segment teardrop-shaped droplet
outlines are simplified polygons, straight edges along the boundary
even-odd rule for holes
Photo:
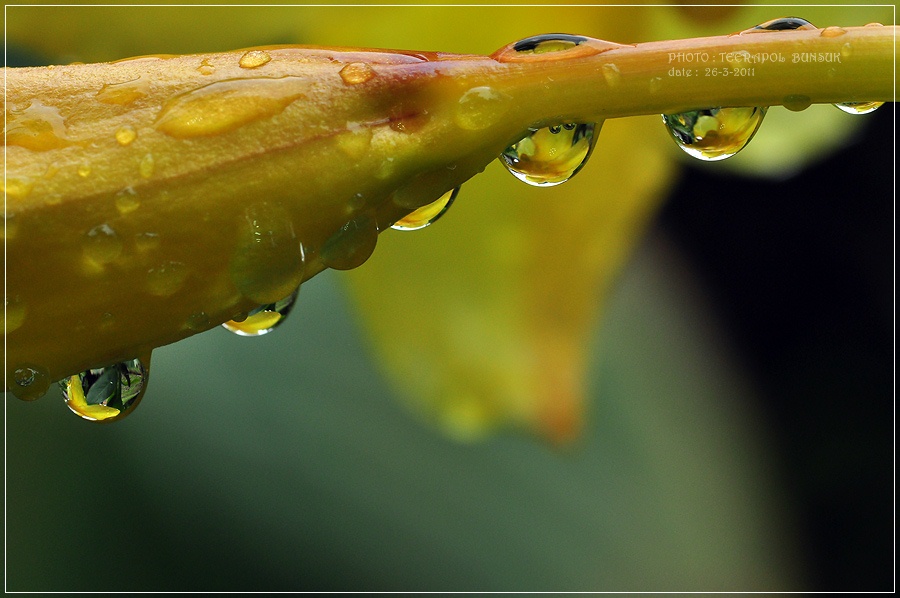
[[[745,31],[742,33],[754,33],[766,31],[810,30],[818,29],[811,23],[804,19],[796,17],[785,17],[771,20],[763,23]]]
[[[132,412],[141,399],[145,391],[148,373],[149,359],[143,362],[137,358],[106,367],[86,370],[80,374],[71,376],[59,382],[67,406],[77,415],[89,421],[109,422],[121,419]]]
[[[884,102],[877,102],[851,102],[839,103],[833,104],[839,109],[849,114],[858,115],[868,114],[882,106]]]
[[[418,230],[428,226],[440,218],[449,208],[455,199],[459,192],[459,186],[442,195],[438,200],[421,207],[394,223],[391,228],[398,230],[407,231]]]
[[[739,107],[735,108],[714,108],[697,110],[676,114],[662,114],[663,121],[672,137],[680,148],[693,157],[706,161],[722,160],[734,155],[746,146],[758,129],[767,111],[767,107]]]
[[[283,322],[292,309],[299,292],[299,287],[292,294],[275,303],[264,305],[250,312],[246,318],[240,321],[232,320],[221,325],[231,332],[241,336],[260,336],[269,333]]]
[[[48,370],[42,366],[34,364],[22,364],[15,368],[11,377],[11,391],[18,399],[26,401],[33,401],[43,396],[49,388],[51,383]]]
[[[531,129],[528,135],[508,148],[500,155],[500,159],[509,172],[521,180],[531,185],[548,187],[560,184],[568,180],[578,172],[587,161],[596,142],[596,137],[602,125],[602,123],[569,123],[538,129]]]
[[[324,266],[338,270],[347,270],[355,268],[361,265],[371,256],[377,243],[378,235],[378,229],[376,221],[366,214],[362,214],[347,223],[325,241],[320,252],[320,258]]]

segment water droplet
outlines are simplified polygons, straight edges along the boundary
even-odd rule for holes
[[[858,115],[868,114],[882,106],[884,102],[877,101],[873,102],[851,102],[839,103],[833,104],[839,109],[849,114]]]
[[[56,107],[45,105],[35,99],[25,110],[11,110],[6,113],[6,145],[15,145],[35,151],[46,151],[60,148],[70,145],[64,120]]]
[[[510,106],[510,97],[487,86],[471,88],[463,94],[456,107],[455,122],[462,129],[473,131],[483,130],[493,125],[506,113]]]
[[[376,76],[376,73],[369,64],[361,62],[354,62],[346,65],[341,69],[339,74],[344,82],[349,85],[355,85],[367,82]]]
[[[77,415],[89,421],[110,422],[122,419],[134,410],[144,394],[147,383],[149,360],[133,359],[102,368],[90,369],[77,375],[71,376],[59,382],[66,405]]]
[[[135,79],[123,82],[104,85],[98,92],[96,96],[97,100],[103,103],[119,105],[126,105],[149,95],[150,87],[149,82],[139,77]]]
[[[46,393],[50,386],[51,382],[48,371],[45,367],[33,364],[21,364],[15,369],[11,378],[12,384],[11,391],[18,399],[26,401],[32,401],[40,398]]]
[[[91,166],[87,164],[82,164],[77,167],[77,173],[80,177],[85,178],[91,174],[92,170]]]
[[[613,63],[605,63],[602,67],[602,73],[605,80],[610,87],[615,87],[621,82],[621,74],[618,66]]]
[[[137,138],[137,134],[133,128],[129,126],[124,126],[116,131],[115,136],[118,143],[123,146],[126,146],[130,144]]]
[[[843,59],[849,58],[852,54],[852,47],[850,42],[847,42],[842,45],[841,51],[841,55]]]
[[[648,89],[650,94],[655,94],[659,92],[662,88],[663,81],[661,77],[654,77],[649,80]]]
[[[513,46],[513,50],[518,53],[539,54],[562,51],[570,49],[588,40],[587,37],[565,34],[545,34],[533,36],[516,42]]]
[[[202,59],[201,64],[197,67],[197,71],[202,75],[212,75],[215,71],[215,66],[209,63],[209,59]]]
[[[249,313],[246,318],[239,321],[234,320],[221,324],[224,328],[240,336],[261,336],[270,332],[283,322],[292,309],[299,292],[299,288],[288,296],[275,303],[263,305]]]
[[[756,33],[762,31],[777,31],[800,30],[813,30],[817,28],[807,20],[796,17],[786,17],[771,20],[756,26],[741,33]]]
[[[811,100],[808,96],[797,94],[790,94],[792,95],[785,96],[782,101],[784,107],[790,111],[799,112],[808,108],[811,104]]]
[[[7,334],[12,332],[20,327],[24,322],[27,311],[26,302],[18,295],[4,296],[4,310],[0,317],[3,321],[1,326]]]
[[[139,173],[142,178],[148,179],[152,176],[155,166],[154,159],[152,154],[146,154],[142,159],[139,165]]]
[[[262,50],[250,50],[241,57],[239,61],[239,67],[247,69],[256,68],[266,64],[271,61],[271,56],[266,52]]]
[[[160,244],[160,239],[158,233],[146,232],[135,234],[135,245],[138,250],[142,252],[147,252],[158,248]]]
[[[376,222],[367,215],[363,214],[345,224],[324,243],[320,252],[321,261],[325,266],[338,270],[347,270],[355,268],[362,264],[371,256],[377,243],[378,233]]]
[[[602,123],[568,123],[539,129],[530,129],[530,133],[520,141],[507,148],[500,156],[501,163],[517,178],[531,185],[538,186],[554,186],[567,181],[579,171],[587,161],[594,146]]]
[[[89,230],[85,236],[85,241],[83,245],[83,255],[86,261],[90,262],[90,265],[99,266],[110,263],[120,256],[122,249],[122,243],[115,231],[107,224],[102,224]]]
[[[459,186],[445,193],[437,200],[419,208],[393,224],[391,228],[398,230],[407,231],[418,230],[428,226],[440,218],[449,208],[457,196],[459,191]]]
[[[246,208],[240,227],[237,245],[230,264],[230,273],[234,283],[242,295],[261,305],[277,302],[298,287],[303,279],[305,268],[305,251],[295,233],[290,215],[282,206],[273,203],[261,202]]]
[[[835,26],[832,26],[825,28],[821,31],[820,36],[830,38],[833,37],[837,37],[845,34],[846,30],[841,27]]]
[[[119,213],[123,215],[130,213],[136,210],[140,207],[140,202],[135,191],[132,187],[126,187],[126,188],[118,192],[115,197],[115,204]]]
[[[876,22],[872,22],[865,25],[865,27],[883,27],[884,25],[880,23]]]
[[[149,293],[156,296],[165,297],[172,295],[181,289],[187,277],[189,272],[187,267],[184,263],[176,261],[168,261],[156,267],[149,269],[147,273],[146,286]]]
[[[737,108],[716,108],[696,110],[683,113],[662,115],[663,121],[677,145],[690,155],[703,161],[715,161],[725,159],[735,154],[745,147],[758,129],[767,111],[766,107],[741,107]]]
[[[277,115],[293,102],[302,97],[309,84],[306,78],[294,76],[287,76],[278,78],[251,78],[224,80],[212,83],[177,96],[168,101],[160,113],[156,126],[161,131],[173,137],[184,138],[215,135],[231,131],[252,122]]]

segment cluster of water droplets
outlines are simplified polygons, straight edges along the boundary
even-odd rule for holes
[[[752,106],[748,107],[714,107],[698,109],[680,113],[662,115],[663,122],[676,144],[691,156],[704,161],[717,161],[733,156],[748,144],[759,128],[767,111],[767,107]],[[768,21],[742,32],[740,35],[795,30],[818,30],[813,24],[799,17],[786,17]],[[848,102],[834,104],[843,111],[852,114],[867,114],[878,108],[883,102]],[[793,93],[783,99],[784,108],[794,111],[802,111],[811,105],[810,97]],[[820,35],[827,37],[838,37],[846,32],[840,27],[829,27],[822,30]],[[845,44],[842,54],[849,55],[850,51],[849,45]]]

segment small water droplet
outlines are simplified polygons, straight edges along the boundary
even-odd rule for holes
[[[535,54],[540,54],[567,50],[575,47],[588,40],[587,37],[566,34],[555,33],[532,36],[516,42],[513,46],[513,50],[518,53]]]
[[[104,85],[98,92],[96,96],[97,100],[103,103],[119,105],[126,105],[149,95],[150,88],[149,81],[137,77],[135,79],[123,82]]]
[[[459,186],[445,193],[437,200],[419,208],[393,224],[391,228],[398,230],[407,231],[418,230],[426,227],[438,220],[449,208],[459,193]]]
[[[807,96],[799,94],[791,94],[783,98],[782,103],[785,108],[791,111],[798,112],[805,110],[811,105],[811,99]]]
[[[102,368],[91,369],[59,381],[65,403],[73,413],[89,421],[102,422],[110,422],[122,419],[133,411],[143,396],[146,388],[149,369],[149,359],[144,361],[133,359]]]
[[[261,305],[273,303],[288,295],[301,284],[305,270],[305,251],[295,233],[290,215],[281,205],[261,201],[246,208],[240,227],[237,245],[230,264],[230,272],[233,282],[242,295]]]
[[[150,294],[161,297],[166,297],[172,295],[181,289],[189,273],[187,266],[183,262],[175,261],[167,261],[154,268],[147,270],[146,288]]]
[[[45,151],[64,147],[70,145],[64,120],[56,107],[45,105],[38,100],[33,100],[29,106],[22,110],[11,110],[6,113],[6,132],[5,139],[6,145],[16,145],[35,151]]]
[[[758,129],[767,111],[766,107],[739,107],[737,108],[715,108],[696,110],[678,114],[664,114],[662,118],[670,134],[680,148],[693,157],[706,161],[715,161],[725,159],[734,155],[746,146]]]
[[[850,42],[847,42],[842,45],[841,52],[841,57],[845,59],[851,56],[853,51],[852,46]]]
[[[83,178],[87,178],[91,174],[92,170],[91,166],[87,164],[82,164],[77,167],[77,174]]]
[[[146,232],[135,234],[135,245],[138,250],[142,252],[147,252],[158,248],[160,244],[160,239],[158,233]]]
[[[378,239],[378,229],[375,221],[370,216],[363,214],[351,220],[343,226],[324,243],[320,252],[321,261],[325,266],[338,270],[347,270],[355,268],[361,265],[370,257],[374,250]]]
[[[202,75],[212,75],[215,71],[215,66],[209,63],[209,59],[202,59],[201,64],[197,67],[197,71]]]
[[[241,57],[239,61],[239,65],[241,68],[250,69],[259,67],[266,64],[271,61],[271,56],[266,52],[262,50],[250,50]]]
[[[139,165],[139,173],[141,177],[145,179],[149,179],[152,175],[154,170],[155,165],[153,155],[148,153],[142,159]]]
[[[89,230],[85,235],[85,240],[83,246],[83,254],[85,261],[90,262],[90,266],[101,266],[109,263],[117,259],[120,255],[122,251],[122,242],[114,230],[107,224],[101,224]]]
[[[872,22],[865,25],[865,27],[883,27],[884,25],[880,23],[876,22]]]
[[[837,37],[845,34],[846,30],[841,27],[835,26],[831,26],[823,29],[820,34],[823,37],[829,38],[833,37]]]
[[[602,73],[605,80],[610,87],[615,87],[621,82],[621,74],[618,66],[613,63],[605,63],[602,67]]]
[[[135,191],[132,187],[126,187],[126,188],[118,192],[115,197],[115,205],[120,214],[124,215],[132,212],[136,210],[140,207],[140,202]]]
[[[166,103],[159,116],[156,125],[159,130],[175,138],[187,138],[215,135],[231,131],[249,123],[279,114],[290,104],[303,96],[309,84],[308,79],[296,76],[285,76],[277,78],[248,78],[217,81],[174,97]]]
[[[786,17],[770,20],[741,33],[756,33],[762,31],[778,31],[801,30],[812,30],[817,29],[813,24],[806,20],[798,17]]]
[[[506,113],[510,106],[510,97],[487,86],[481,86],[470,89],[463,94],[456,107],[455,122],[462,129],[473,131],[483,130],[495,124]]]
[[[376,72],[369,64],[361,62],[348,63],[341,69],[339,73],[344,83],[351,85],[355,85],[367,82],[376,76]]]
[[[46,393],[50,386],[51,382],[48,371],[45,367],[34,364],[21,364],[15,369],[11,378],[11,391],[18,399],[26,401],[32,401],[40,398]]]
[[[663,85],[663,81],[661,77],[654,77],[649,80],[648,89],[650,94],[656,94],[661,90]]]
[[[536,186],[554,186],[567,181],[579,171],[587,161],[592,151],[602,123],[566,123],[566,124],[530,130],[529,134],[518,142],[507,148],[500,156],[501,161],[510,173],[526,183]]]
[[[851,102],[839,103],[833,104],[839,109],[849,114],[858,115],[868,114],[882,106],[884,102],[877,101],[873,102]]]
[[[137,133],[132,127],[128,126],[124,126],[117,130],[115,134],[115,137],[118,143],[123,146],[126,146],[132,143],[137,137]]]
[[[221,325],[231,332],[241,336],[260,336],[269,333],[282,323],[292,310],[299,292],[299,288],[288,296],[275,303],[263,305],[252,311],[244,318],[239,321],[232,320]]]

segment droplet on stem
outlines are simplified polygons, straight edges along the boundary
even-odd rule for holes
[[[259,336],[267,334],[283,323],[293,307],[299,292],[299,286],[293,293],[279,301],[271,304],[263,305],[250,312],[247,317],[239,321],[234,320],[221,324],[225,329],[240,336]]]
[[[375,220],[366,214],[363,214],[346,223],[323,244],[320,253],[320,258],[324,266],[338,270],[347,270],[355,268],[363,264],[372,254],[376,246],[378,235],[378,229]]]
[[[568,180],[578,172],[586,163],[594,147],[602,123],[568,123],[537,129],[529,129],[529,134],[506,149],[500,156],[501,161],[510,173],[520,180],[534,186],[552,186],[560,184]]]
[[[691,156],[704,161],[715,161],[725,159],[734,155],[746,146],[758,129],[767,111],[766,107],[739,107],[737,108],[713,108],[697,110],[676,114],[665,114],[661,116],[670,134],[678,146]]]
[[[66,405],[77,415],[89,421],[102,422],[112,422],[123,418],[133,411],[144,395],[149,368],[149,358],[143,363],[137,358],[106,367],[86,370],[80,374],[71,376],[59,382]]]

